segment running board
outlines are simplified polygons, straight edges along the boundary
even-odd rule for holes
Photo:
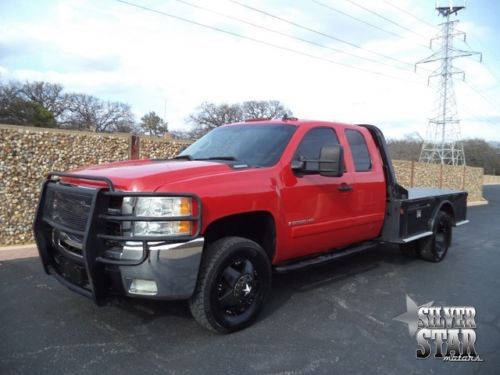
[[[300,260],[291,262],[281,265],[276,266],[274,269],[277,272],[287,272],[311,266],[327,263],[336,260],[344,258],[366,251],[378,246],[380,244],[377,242],[366,242],[357,246],[344,249],[339,249],[328,253],[324,253],[315,257]]]
[[[419,239],[433,235],[433,233],[432,231],[428,231],[409,237],[407,237],[401,240],[402,242],[406,244],[407,243],[412,242]]]

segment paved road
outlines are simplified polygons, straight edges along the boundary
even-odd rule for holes
[[[257,324],[247,330],[226,336],[215,335],[199,328],[191,318],[185,303],[127,303],[98,308],[89,301],[67,290],[42,272],[38,259],[0,261],[0,374],[14,374],[175,373],[288,373],[292,374],[325,373],[415,374],[419,373],[500,374],[500,186],[487,186],[484,191],[490,205],[469,208],[470,224],[456,230],[453,247],[444,262],[436,264],[401,257],[397,249],[385,248],[332,264],[276,277],[271,300]],[[473,306],[477,309],[477,351],[485,361],[481,363],[445,363],[433,358],[418,361],[415,357],[416,340],[408,334],[407,326],[392,319],[406,310],[405,298],[407,294],[419,304],[434,301],[434,305]]]

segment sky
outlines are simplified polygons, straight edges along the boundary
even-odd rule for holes
[[[428,76],[438,65],[422,64],[414,72],[414,63],[430,56],[429,39],[440,33],[437,25],[444,20],[436,14],[434,0],[134,0],[127,1],[157,11],[153,12],[114,0],[0,0],[0,80],[40,80],[63,84],[67,92],[82,92],[108,100],[129,103],[137,119],[152,110],[166,119],[173,130],[189,130],[187,118],[202,102],[231,103],[249,100],[280,100],[300,118],[376,124],[391,138],[401,138],[411,134],[425,137],[428,119],[434,115],[438,79],[428,80]],[[500,30],[500,24],[496,18],[500,11],[500,1],[470,0],[459,14],[457,29],[467,33],[467,45],[457,39],[455,46],[460,49],[483,52],[483,63],[475,56],[454,60],[455,67],[466,71],[465,82],[458,75],[454,82],[463,137],[500,141],[500,54],[496,37]],[[257,9],[293,22],[287,23],[244,6]],[[356,3],[382,15],[385,19],[355,5]]]

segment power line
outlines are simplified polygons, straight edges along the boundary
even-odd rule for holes
[[[476,113],[472,108],[467,105],[464,105],[462,102],[461,107],[462,107],[461,112],[464,116],[461,116],[461,123],[463,118],[463,120],[475,121],[483,123],[488,123],[492,125],[498,126],[499,121],[495,119],[500,116],[500,115],[492,116],[484,116],[486,115],[478,116]]]
[[[487,47],[478,39],[474,38],[474,39],[479,45],[483,50],[489,50],[490,54],[491,52],[493,56],[500,60],[500,56],[497,51],[496,49],[492,50],[488,47]],[[470,36],[468,39],[470,40]]]
[[[398,37],[402,36],[396,33],[382,28],[378,26],[351,15],[347,13],[328,4],[315,0],[310,0],[313,2],[332,11],[343,15],[353,19],[364,24],[388,34]]]
[[[305,43],[318,47],[357,58],[371,62],[387,66],[405,71],[412,71],[411,69],[407,69],[399,67],[394,65],[370,58],[362,56],[335,48],[310,40],[306,39],[283,32],[276,30],[236,17],[220,12],[195,4],[189,2],[184,0],[174,0],[191,7],[202,10],[206,12],[220,16],[229,19],[272,33]]]
[[[368,22],[360,18],[354,16],[348,13],[336,8],[331,5],[321,2],[317,0],[310,0],[313,2],[332,11],[343,15],[371,27],[388,34],[394,36],[398,38],[404,38],[404,37],[397,33],[383,28],[374,24]],[[429,48],[429,46],[420,43],[416,43],[419,45],[425,48]]]
[[[380,0],[382,1],[388,5],[412,17],[422,23],[427,25],[434,29],[435,29],[435,25],[434,25],[419,17],[405,9],[398,6],[394,4],[387,0]]]
[[[460,104],[461,108],[461,112],[462,114],[460,122],[466,124],[470,124],[473,122],[480,124],[487,124],[495,126],[498,126],[499,121],[498,119],[500,116],[489,116],[481,115],[483,116],[478,116],[475,110],[474,110],[469,106],[464,103]],[[470,138],[470,136],[466,137],[462,136],[462,141],[466,139]],[[469,129],[470,129],[470,126],[466,125]],[[478,135],[476,131],[476,136]]]
[[[344,0],[354,5],[355,6],[360,8],[380,18],[409,32],[424,38],[425,40],[428,37],[415,31],[394,21],[387,17],[382,15],[381,14],[370,9],[352,0]]]
[[[485,103],[488,103],[500,116],[500,106],[496,103],[494,102],[480,91],[475,88],[466,81],[463,81],[465,85],[469,87],[474,93],[482,98]]]
[[[314,59],[323,61],[348,68],[357,70],[376,75],[401,81],[402,80],[411,83],[420,85],[421,84],[415,81],[406,80],[380,72],[375,71],[332,60],[324,57],[314,55],[283,46],[268,42],[259,39],[244,35],[217,27],[205,24],[186,18],[148,7],[123,0],[114,0],[120,3],[133,7],[154,13],[181,21],[194,25],[223,33],[270,47],[300,55]]]
[[[486,68],[495,79],[500,82],[499,76],[489,67],[489,64],[486,64],[486,63],[482,57],[482,62],[481,60],[482,65]],[[471,49],[473,49],[472,48],[466,40],[464,40],[465,45]]]
[[[384,58],[392,60],[404,65],[414,66],[414,64],[409,63],[387,55],[366,48],[351,42],[342,39],[323,32],[303,25],[299,24],[295,22],[273,14],[268,12],[251,6],[240,2],[236,0],[227,0],[235,4],[253,11],[270,17],[292,25],[299,28],[322,36],[342,43],[350,46],[356,48],[366,51]]]
[[[481,65],[483,65],[497,81],[499,79],[495,72],[487,65],[483,59],[482,53],[481,56]],[[487,99],[481,92],[475,89],[467,82],[465,82],[469,87],[484,99],[486,100],[496,108],[500,108],[500,107],[497,107],[497,104],[494,104]],[[469,44],[465,38],[464,37],[464,42],[466,46],[472,49],[472,48]],[[499,113],[500,115],[500,110]]]
[[[464,115],[459,116],[461,117],[460,123],[464,119],[473,120],[479,122],[485,122],[489,123],[493,125],[498,125],[498,121],[493,120],[491,117],[482,116],[478,116],[475,110],[470,107],[466,101],[460,101],[460,113]],[[439,90],[429,87],[433,91],[434,91],[437,96]],[[473,87],[469,85],[469,89],[479,95],[473,88]],[[496,113],[500,116],[500,110]],[[465,85],[465,82],[462,83]],[[487,103],[490,104],[492,103]]]

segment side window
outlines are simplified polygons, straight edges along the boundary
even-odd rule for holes
[[[370,171],[372,167],[370,156],[365,140],[363,136],[359,131],[355,130],[347,129],[345,133],[350,147],[355,166],[356,171],[359,172]]]
[[[321,148],[326,144],[332,143],[335,144],[339,144],[337,136],[334,130],[330,128],[315,128],[306,133],[298,147],[296,152],[294,156],[294,160],[300,160],[301,158],[308,159],[319,159],[320,157]],[[312,162],[310,167],[318,168]]]

